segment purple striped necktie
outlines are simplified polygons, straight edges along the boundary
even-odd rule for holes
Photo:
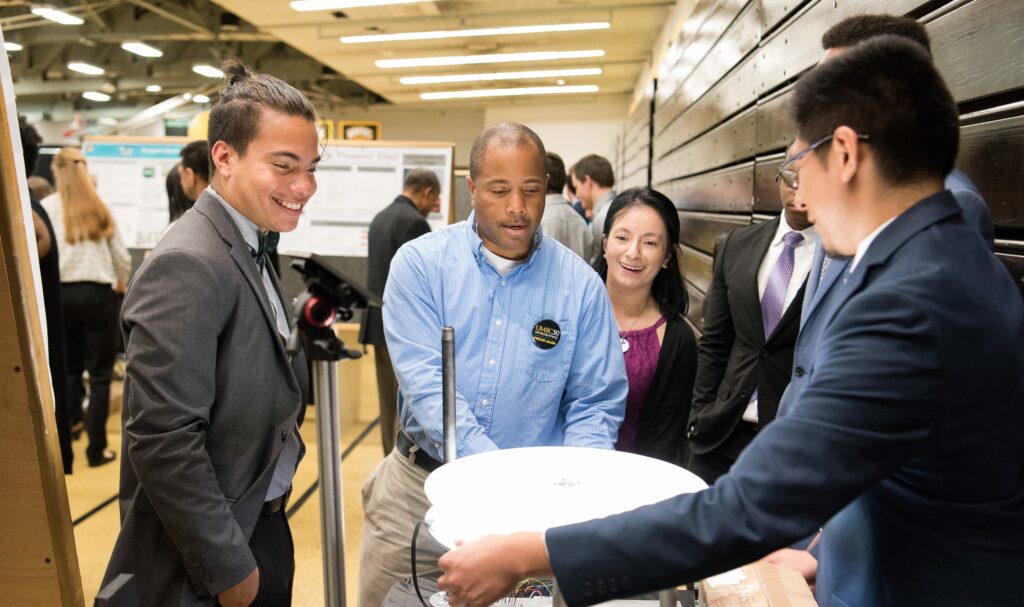
[[[805,239],[803,235],[795,231],[790,231],[783,236],[783,249],[770,276],[761,300],[761,309],[765,338],[770,337],[781,319],[783,313],[786,294],[791,280],[794,267],[794,248]]]

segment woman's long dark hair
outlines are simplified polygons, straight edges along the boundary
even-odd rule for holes
[[[603,228],[603,235],[606,240],[617,217],[624,211],[635,206],[647,206],[656,211],[663,222],[668,235],[668,266],[657,273],[651,288],[651,294],[659,306],[661,313],[668,318],[685,314],[688,308],[688,294],[684,286],[678,258],[679,246],[680,223],[678,213],[673,203],[661,193],[648,187],[638,187],[629,189],[617,195],[609,207]],[[601,254],[594,265],[602,280],[606,282],[608,270],[607,260]]]

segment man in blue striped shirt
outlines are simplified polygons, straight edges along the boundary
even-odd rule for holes
[[[409,543],[415,524],[423,518],[429,505],[422,487],[426,478],[443,457],[440,335],[442,325],[455,327],[457,382],[457,452],[460,457],[501,448],[556,445],[613,448],[623,416],[628,385],[616,325],[607,294],[597,274],[581,259],[539,229],[544,209],[547,177],[544,145],[535,133],[519,123],[500,123],[486,128],[473,143],[468,182],[474,210],[467,220],[403,245],[394,258],[384,292],[384,329],[400,386],[399,409],[401,424],[397,447],[368,478],[363,488],[364,522],[360,561],[359,606],[378,607],[394,582],[410,576]],[[434,580],[440,573],[435,562],[444,549],[421,542],[417,571]]]

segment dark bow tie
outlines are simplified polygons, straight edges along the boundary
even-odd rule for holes
[[[258,232],[258,250],[251,251],[259,270],[262,273],[267,261],[269,255],[275,251],[280,238],[280,234],[276,232],[270,231],[265,234]]]

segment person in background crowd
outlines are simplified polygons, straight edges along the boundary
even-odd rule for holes
[[[106,425],[109,409],[109,389],[117,346],[117,319],[118,293],[124,292],[131,267],[131,259],[109,210],[99,197],[88,172],[85,159],[78,149],[64,148],[53,158],[52,167],[58,191],[41,202],[53,221],[55,241],[60,249],[60,273],[67,355],[67,395],[70,403],[83,402],[85,391],[82,374],[86,369],[89,374],[89,404],[85,422],[89,443],[86,450],[88,463],[92,468],[115,460],[115,453],[107,448]]]
[[[575,187],[571,177],[575,169],[575,164],[567,169],[566,174],[565,185],[562,193],[565,199],[570,202],[572,207],[585,221],[589,227],[591,218],[587,210],[583,205],[576,193]]]
[[[601,245],[606,214],[611,201],[615,198],[614,186],[615,182],[614,172],[609,161],[603,157],[591,154],[583,157],[573,167],[571,175],[576,193],[591,219],[592,244],[589,256],[583,258],[593,265],[602,254]]]
[[[198,140],[189,143],[180,151],[181,161],[178,166],[178,174],[180,178],[180,185],[189,201],[194,202],[210,183],[211,176],[210,163],[210,150],[209,143],[204,140]]]
[[[806,281],[818,236],[807,216],[807,207],[797,200],[791,169],[776,176],[783,209],[782,213],[772,220],[734,230],[721,238],[716,247],[711,283],[705,301],[703,330],[699,343],[699,360],[691,414],[687,430],[689,454],[687,468],[710,484],[727,472],[756,433],[774,420],[780,400],[791,375],[794,344],[797,337]],[[786,159],[792,158],[793,149],[791,145],[786,151]]]
[[[72,474],[74,457],[71,442],[71,427],[67,397],[67,371],[64,335],[64,325],[61,294],[60,265],[57,237],[48,214],[39,202],[37,192],[45,192],[43,188],[32,189],[32,181],[37,180],[35,184],[47,186],[52,194],[52,188],[43,177],[30,177],[29,192],[36,238],[45,315],[48,359],[52,389],[54,397],[55,417],[64,474]],[[26,175],[30,173],[36,164],[42,139],[34,127],[28,124],[23,116],[19,116],[19,127],[26,170]]]
[[[167,228],[164,231],[165,234],[173,225],[192,205],[194,201],[188,198],[181,184],[181,179],[179,175],[181,168],[181,164],[177,163],[168,171],[165,182],[166,191],[168,199],[169,221]]]
[[[415,169],[408,174],[404,181],[402,194],[375,216],[368,229],[368,289],[379,297],[383,297],[392,259],[403,244],[431,231],[426,218],[439,203],[441,191],[437,173],[428,169]],[[380,429],[385,457],[393,450],[398,430],[397,415],[398,384],[387,347],[384,331],[381,309],[372,305],[364,313],[361,324],[359,342],[374,345],[375,363],[380,411]]]
[[[663,194],[649,188],[633,188],[619,194],[609,207],[604,226],[603,254],[594,266],[606,285],[616,319],[629,382],[626,413],[618,434],[616,449],[640,454],[683,465],[684,435],[697,366],[696,338],[684,315],[689,304],[678,262],[680,224],[677,209]]]
[[[547,192],[544,213],[541,223],[542,231],[564,245],[583,259],[590,252],[591,235],[586,223],[572,208],[562,193],[567,182],[564,164],[560,156],[551,152],[546,153],[545,169],[548,176]]]
[[[37,201],[39,201],[45,198],[54,192],[54,189],[51,183],[44,177],[35,175],[28,176],[28,188]]]

